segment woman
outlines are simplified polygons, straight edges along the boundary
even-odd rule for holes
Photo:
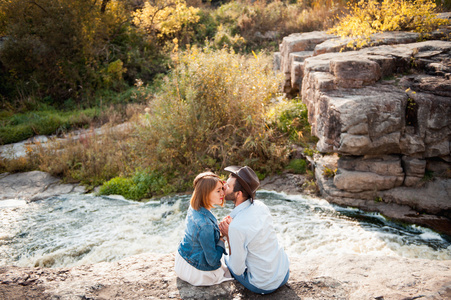
[[[198,175],[194,180],[194,190],[190,202],[190,206],[186,218],[186,227],[184,236],[177,251],[175,261],[175,271],[178,277],[191,284],[197,286],[206,286],[218,284],[224,281],[233,279],[227,268],[221,261],[222,255],[226,254],[224,241],[220,234],[217,220],[210,210],[216,205],[224,206],[224,196],[223,183],[217,175],[211,172],[206,172]]]

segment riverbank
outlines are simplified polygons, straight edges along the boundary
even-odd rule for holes
[[[37,268],[0,267],[0,299],[171,299],[332,299],[367,300],[380,299],[390,300],[413,299],[449,299],[451,295],[451,261],[440,261],[361,255],[342,255],[330,257],[316,256],[297,258],[290,258],[290,278],[287,285],[270,295],[262,296],[247,291],[236,281],[228,282],[212,287],[194,287],[177,278],[173,270],[174,254],[142,254],[114,262],[107,262],[70,268],[59,268],[55,269]]]
[[[160,254],[144,253],[113,262],[105,262],[67,268],[39,268],[8,266],[0,267],[0,299],[154,299],[259,299],[264,297],[246,291],[239,283],[229,282],[213,287],[194,287],[178,279],[173,270],[174,254]],[[291,276],[288,284],[272,294],[263,298],[268,299],[413,299],[417,298],[432,299],[445,299],[451,297],[451,261],[418,259],[389,256],[339,254],[330,255],[318,254],[291,258]],[[65,193],[84,193],[83,188],[77,185],[61,184],[60,180],[42,172],[35,171],[30,173],[0,174],[0,198],[5,205],[9,198],[18,201],[33,201]],[[276,178],[269,178],[262,186],[269,189],[276,186],[288,193],[297,193],[303,178],[290,174],[284,174]]]

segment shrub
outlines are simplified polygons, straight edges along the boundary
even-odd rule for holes
[[[116,177],[103,184],[99,191],[99,195],[121,195],[128,199],[135,200],[139,200],[150,197],[154,195],[162,195],[167,194],[173,191],[171,187],[169,186],[166,178],[158,173],[151,171],[137,171],[134,176],[130,178]]]
[[[431,0],[400,1],[392,0],[382,0],[384,1],[370,0],[367,1],[361,0],[357,2],[350,2],[349,6],[350,14],[342,18],[338,24],[328,32],[344,37],[359,37],[356,41],[356,47],[361,47],[367,44],[370,36],[375,33],[387,31],[413,31],[421,33],[427,33],[448,22],[438,18],[434,11],[436,4]]]
[[[324,166],[323,173],[323,175],[327,178],[332,178],[336,175],[337,169],[332,169],[326,166]]]
[[[214,46],[216,49],[220,49],[226,46],[235,50],[236,51],[242,50],[245,44],[245,39],[238,34],[233,35],[230,29],[222,25],[218,25],[217,31],[214,37],[212,42]]]
[[[290,140],[295,143],[302,144],[305,146],[309,143],[316,142],[316,138],[310,135],[311,128],[308,119],[307,108],[298,98],[293,100],[283,100],[278,102],[270,107],[266,114],[266,121],[269,126],[276,129],[280,132],[287,134]]]
[[[305,174],[307,169],[307,164],[306,160],[302,159],[294,159],[290,161],[286,169],[296,174]]]
[[[174,58],[177,64],[166,79],[161,91],[150,104],[150,112],[141,117],[140,137],[143,147],[142,152],[148,159],[148,165],[157,170],[165,169],[170,173],[174,172],[180,174],[187,173],[192,174],[207,168],[220,169],[231,163],[246,163],[263,172],[280,169],[280,161],[285,159],[286,155],[282,146],[275,141],[274,132],[265,126],[264,113],[269,101],[279,90],[280,79],[273,72],[271,66],[271,57],[262,53],[248,58],[225,49],[213,51],[209,48],[201,49],[194,47]]]
[[[279,1],[264,2],[266,1],[232,1],[224,4],[217,9],[214,13],[217,22],[222,25],[222,31],[227,33],[233,37],[242,37],[244,41],[242,44],[246,46],[244,50],[248,51],[270,47],[273,51],[277,48],[281,38],[295,32],[304,32],[318,30],[323,30],[331,27],[334,21],[333,16],[339,11],[346,1],[344,0],[335,1],[327,0],[303,1]]]
[[[198,13],[199,19],[198,23],[194,27],[194,39],[192,44],[205,45],[205,40],[210,40],[214,37],[216,32],[219,25],[215,19],[213,13],[212,9],[204,9],[199,9]]]
[[[128,199],[132,199],[135,200],[140,199],[141,195],[143,197],[146,191],[131,191],[133,184],[132,179],[128,178],[119,177],[115,177],[102,185],[99,191],[99,195],[121,195]]]
[[[320,153],[317,150],[309,148],[305,148],[303,151],[304,154],[308,156],[313,157],[315,153]]]
[[[193,25],[197,24],[200,18],[198,14],[199,9],[192,7],[193,6],[188,7],[185,0],[176,0],[166,1],[159,0],[155,1],[146,1],[143,8],[136,11],[133,15],[134,19],[133,20],[134,24],[150,35],[151,39],[154,37],[162,44],[175,38],[176,38],[184,44],[189,43],[194,35]]]

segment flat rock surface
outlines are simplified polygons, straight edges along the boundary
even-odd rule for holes
[[[344,255],[327,257],[315,256],[290,258],[291,264],[290,269],[291,275],[287,285],[267,296],[261,296],[245,290],[241,284],[233,281],[210,287],[194,287],[177,278],[174,272],[174,254],[142,254],[114,262],[108,262],[69,268],[48,269],[38,268],[0,267],[0,299],[180,299],[351,299],[361,300],[370,299],[451,299],[451,261],[420,260],[395,257]]]
[[[86,188],[77,184],[63,184],[60,179],[54,177],[47,173],[39,171],[30,171],[32,172],[17,173],[13,174],[5,173],[0,174],[0,200],[13,199],[18,199],[30,201],[34,201],[50,197],[57,195],[75,192],[84,193]]]
[[[304,186],[307,180],[305,176],[300,174],[282,173],[284,174],[270,176],[266,178],[261,182],[260,189],[269,190],[279,192],[283,192],[287,194],[298,194],[306,192]]]

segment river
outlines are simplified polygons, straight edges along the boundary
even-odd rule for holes
[[[170,253],[176,251],[184,230],[184,221],[189,203],[190,195],[180,195],[143,203],[130,201],[116,197],[100,197],[89,194],[68,194],[30,203],[23,201],[0,201],[0,265],[64,267],[108,261],[115,261],[125,257],[141,253]],[[279,238],[289,256],[300,256],[308,254],[335,255],[342,253],[383,255],[440,260],[451,260],[451,242],[450,238],[418,226],[394,223],[375,213],[366,213],[357,209],[335,206],[324,200],[301,195],[289,195],[268,191],[259,191],[256,196],[267,204],[273,216],[275,228]],[[225,207],[214,208],[212,212],[220,220],[234,208],[228,202]]]

